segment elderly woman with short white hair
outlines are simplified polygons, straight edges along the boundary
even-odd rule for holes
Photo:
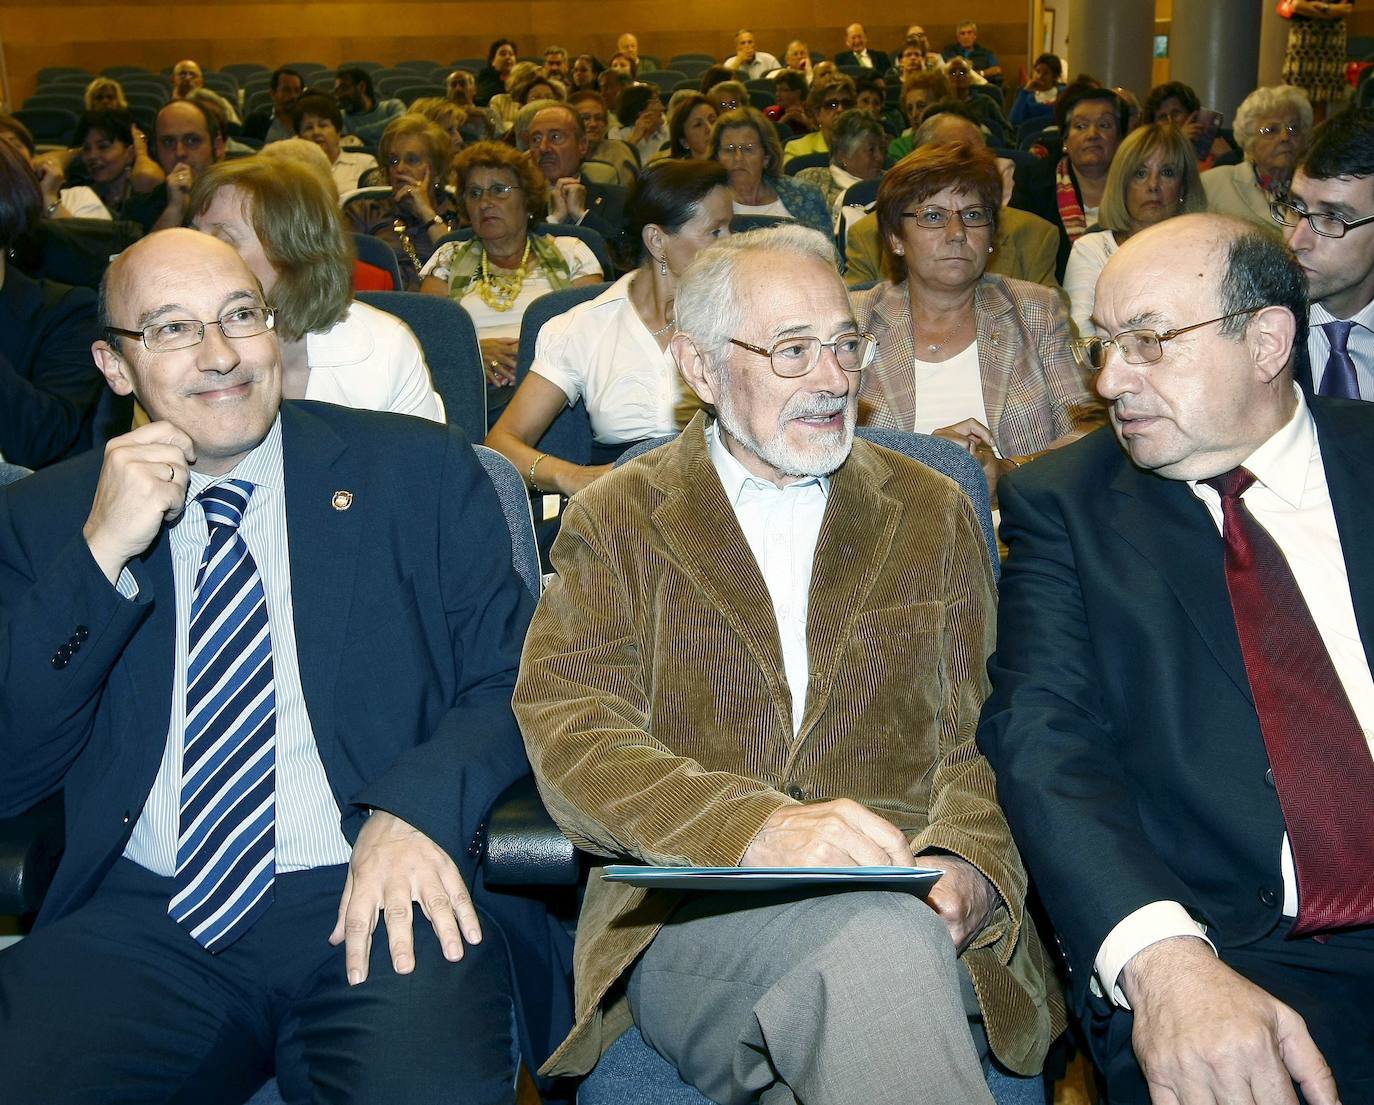
[[[1245,154],[1240,164],[1215,167],[1201,174],[1210,212],[1235,216],[1253,223],[1280,237],[1281,229],[1270,216],[1270,202],[1285,194],[1310,137],[1314,112],[1304,92],[1288,85],[1259,87],[1242,102],[1236,113],[1233,128],[1236,140]]]
[[[854,185],[881,176],[886,156],[887,137],[880,122],[862,110],[852,109],[842,113],[836,120],[831,139],[831,159],[829,165],[802,169],[794,175],[794,180],[812,184],[821,190],[828,206],[838,221],[840,203],[845,192]]]

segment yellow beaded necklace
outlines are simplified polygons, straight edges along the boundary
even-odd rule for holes
[[[481,258],[481,279],[478,289],[479,296],[494,311],[503,312],[510,309],[519,295],[528,273],[527,264],[531,251],[528,235],[519,265],[511,275],[491,275],[488,254],[484,248]]]

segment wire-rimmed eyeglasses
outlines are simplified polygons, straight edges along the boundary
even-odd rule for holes
[[[218,326],[226,339],[237,340],[258,336],[274,328],[275,315],[273,309],[262,306],[246,306],[231,310],[218,319],[207,322],[196,320],[170,320],[153,323],[138,330],[107,326],[107,333],[140,340],[149,351],[159,353],[194,347],[204,341],[207,326]]]
[[[1191,331],[1233,318],[1252,314],[1264,308],[1256,306],[1183,327],[1173,328],[1162,333],[1146,328],[1128,330],[1108,338],[1093,337],[1073,339],[1070,344],[1083,367],[1098,371],[1104,368],[1107,346],[1115,346],[1127,363],[1139,365],[1155,363],[1162,359],[1164,343]]]
[[[733,338],[728,339],[730,343],[767,358],[774,373],[781,378],[794,378],[807,375],[818,365],[823,349],[831,349],[840,368],[846,372],[859,373],[871,364],[877,348],[877,339],[870,333],[846,332],[826,342],[816,336],[800,336],[784,338],[768,349]]]

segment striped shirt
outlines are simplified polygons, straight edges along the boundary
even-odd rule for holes
[[[204,511],[195,497],[208,486],[235,477],[256,485],[239,530],[262,575],[272,644],[277,717],[276,748],[276,868],[279,873],[349,862],[351,849],[340,828],[340,808],[331,790],[317,748],[301,685],[294,627],[280,421],[279,417],[266,438],[231,471],[215,478],[192,471],[186,509],[169,531],[176,601],[175,664],[167,741],[157,776],[123,855],[159,876],[175,875],[179,822],[181,767],[185,727],[189,614],[195,579],[209,536]],[[120,592],[131,598],[132,578],[126,569],[119,582]]]

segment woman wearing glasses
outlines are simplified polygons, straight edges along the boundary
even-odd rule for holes
[[[756,108],[744,107],[725,112],[717,118],[710,140],[710,154],[727,169],[735,215],[762,216],[766,219],[791,219],[833,237],[831,218],[824,196],[816,187],[782,175],[782,150],[775,127]]]
[[[887,173],[878,191],[877,209],[886,281],[854,297],[858,328],[876,336],[879,351],[859,391],[861,423],[934,434],[959,443],[981,462],[995,497],[997,477],[1023,459],[1071,441],[1101,421],[1101,410],[1069,348],[1068,318],[1056,294],[1040,285],[985,273],[1002,197],[1002,181],[994,157],[987,149],[948,144],[921,148]]]
[[[190,198],[194,226],[234,247],[260,283],[267,303],[275,310],[275,328],[281,349],[284,396],[415,415],[442,422],[445,416],[419,345],[410,330],[395,317],[352,299],[353,255],[334,196],[323,173],[288,158],[259,156],[217,163],[205,172],[193,187]]]
[[[1078,334],[1087,338],[1097,332],[1091,320],[1097,279],[1106,263],[1124,241],[1136,232],[1180,214],[1207,211],[1207,200],[1200,181],[1193,144],[1172,122],[1148,124],[1133,131],[1121,144],[1109,170],[1098,218],[1099,231],[1086,233],[1075,241],[1066,267],[1063,286],[1070,301],[1071,318]]]
[[[438,243],[460,225],[460,212],[456,198],[445,188],[452,156],[452,138],[436,123],[416,112],[399,116],[388,125],[380,140],[378,154],[392,191],[390,195],[358,197],[345,205],[345,217],[353,231],[374,236],[386,242],[396,255],[404,290],[417,291],[420,287],[420,271],[433,254]]]
[[[1285,196],[1294,172],[1311,136],[1313,108],[1302,90],[1285,85],[1258,88],[1243,100],[1235,115],[1233,132],[1245,156],[1240,164],[1214,167],[1201,175],[1210,211],[1242,218],[1262,227],[1278,237],[1280,229],[1270,215],[1270,203]]]
[[[488,384],[488,409],[500,408],[509,400],[514,382],[520,324],[527,305],[544,292],[601,281],[602,269],[591,250],[577,237],[533,234],[530,228],[548,206],[547,182],[529,157],[502,143],[480,142],[466,148],[453,162],[460,196],[474,233],[472,239],[440,245],[421,271],[421,292],[451,297],[467,310],[478,332]]]

